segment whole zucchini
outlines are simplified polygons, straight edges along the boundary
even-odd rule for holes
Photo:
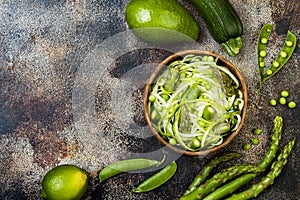
[[[230,56],[234,56],[239,53],[240,49],[243,45],[242,43],[243,25],[236,12],[228,0],[189,0],[195,7],[198,11],[200,15],[203,19],[208,29],[214,40],[223,46],[226,50]]]

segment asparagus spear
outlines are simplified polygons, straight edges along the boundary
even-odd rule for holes
[[[213,191],[220,185],[235,177],[245,173],[259,173],[263,171],[261,168],[253,165],[234,165],[236,166],[229,167],[216,174],[210,179],[209,179],[190,193],[188,195],[181,197],[181,200],[188,200],[201,199],[206,195]]]
[[[203,183],[213,169],[218,166],[221,162],[225,162],[232,159],[236,158],[240,158],[242,155],[238,153],[227,153],[223,155],[218,157],[217,157],[204,166],[199,173],[194,179],[187,190],[185,191],[184,196],[185,196],[194,190],[201,184]]]
[[[228,198],[227,200],[243,200],[250,199],[256,197],[264,190],[269,186],[273,184],[276,177],[278,177],[286,163],[287,163],[287,159],[295,143],[295,139],[293,139],[286,145],[279,155],[276,161],[273,162],[270,172],[265,176],[263,177],[259,183],[252,185],[249,189],[237,194],[235,194]]]
[[[260,168],[265,169],[267,168],[275,157],[278,149],[279,143],[281,139],[281,135],[283,124],[283,120],[281,116],[276,116],[274,120],[274,124],[272,132],[273,132],[272,139],[271,143],[270,148],[265,154],[264,157],[258,165]]]
[[[242,186],[249,182],[250,181],[258,175],[254,173],[249,173],[241,176],[230,182],[219,188],[205,197],[203,200],[217,200],[222,198],[232,193]],[[278,146],[281,139],[281,135],[283,123],[283,120],[281,116],[276,116],[274,120],[274,125],[272,131],[273,132],[271,144],[269,150],[265,153],[264,158],[260,161],[261,162],[257,165],[264,170],[269,166],[275,156],[278,149]]]

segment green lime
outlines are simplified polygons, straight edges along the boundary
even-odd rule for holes
[[[46,199],[53,200],[78,200],[82,198],[86,191],[88,186],[88,180],[87,173],[83,170],[76,166],[72,165],[61,165],[51,169],[51,170],[47,172],[42,181],[42,188],[41,197]]]
[[[131,0],[126,7],[125,13],[125,17],[128,25],[135,35],[141,39],[147,42],[158,44],[175,44],[190,39],[196,40],[199,35],[200,29],[194,17],[189,13],[187,9],[180,4],[177,0]]]

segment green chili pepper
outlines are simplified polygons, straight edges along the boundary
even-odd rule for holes
[[[152,190],[162,185],[166,182],[173,177],[177,169],[177,165],[175,161],[172,162],[172,163],[168,165],[158,172],[143,182],[137,187],[131,190],[130,195],[130,200],[132,197],[132,193],[136,193],[147,192]]]
[[[160,161],[142,158],[137,158],[119,161],[109,165],[102,169],[99,174],[99,178],[100,182],[102,182],[107,179],[124,172],[127,172],[136,170],[145,169],[154,166],[158,166],[162,164],[165,161],[166,157],[165,155],[164,158]]]

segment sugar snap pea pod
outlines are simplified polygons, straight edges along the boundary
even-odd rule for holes
[[[194,190],[201,184],[202,184],[209,175],[212,170],[216,167],[222,162],[225,162],[232,159],[236,158],[240,158],[242,155],[238,153],[227,153],[223,155],[218,157],[217,157],[209,162],[208,164],[203,167],[199,173],[194,179],[193,181],[185,192],[184,195],[184,196],[188,194]]]
[[[273,24],[265,24],[260,31],[259,38],[258,36],[257,51],[257,58],[259,69],[260,78],[263,79],[264,70],[265,68],[265,64],[264,60],[266,56],[266,49],[267,45],[271,32],[273,28]]]
[[[206,196],[203,200],[216,200],[221,199],[226,196],[233,193],[235,191],[253,179],[258,175],[254,173],[249,173],[243,175],[228,183],[220,187],[213,192]],[[273,132],[271,144],[269,150],[265,153],[264,157],[260,162],[258,165],[261,169],[266,170],[266,169],[271,163],[273,159],[276,155],[279,143],[281,139],[281,135],[283,123],[283,120],[281,116],[276,116],[274,120],[274,124],[272,132]]]
[[[229,167],[216,174],[210,179],[209,179],[202,184],[193,191],[185,196],[181,197],[181,200],[194,200],[201,199],[207,195],[208,194],[214,191],[217,187],[226,182],[242,174],[249,173],[259,173],[263,171],[262,169],[254,165],[235,165],[230,167]]]
[[[253,185],[248,189],[240,193],[232,195],[231,197],[227,198],[227,200],[243,200],[250,199],[256,197],[263,191],[268,187],[273,184],[276,177],[278,177],[286,163],[287,163],[287,159],[294,146],[295,142],[295,139],[290,140],[288,143],[281,152],[277,158],[278,159],[272,163],[271,169],[268,174],[261,179],[261,181],[256,184]]]
[[[162,185],[173,177],[177,169],[177,165],[175,161],[174,161],[168,165],[152,176],[143,182],[137,187],[131,190],[130,195],[130,200],[132,197],[132,193],[136,193],[147,192],[152,190]]]
[[[156,167],[160,165],[165,161],[166,157],[165,155],[161,161],[143,158],[137,158],[124,160],[113,163],[107,166],[101,170],[99,174],[99,178],[100,182],[102,182],[109,178],[110,178],[121,173],[126,172],[137,170],[145,169],[153,166],[157,166]]]

